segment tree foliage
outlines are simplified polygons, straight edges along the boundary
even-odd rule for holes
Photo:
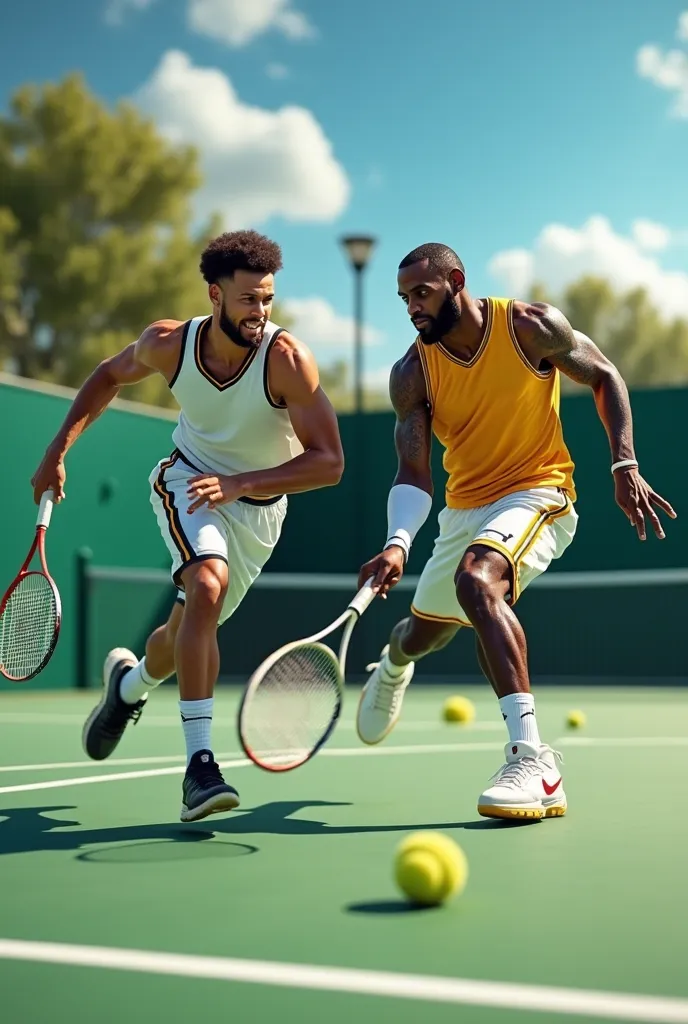
[[[531,295],[532,301],[548,301],[559,307],[575,328],[588,335],[617,366],[630,387],[680,386],[688,384],[688,319],[665,319],[651,301],[645,289],[635,288],[624,293],[616,293],[607,280],[591,276],[586,276],[573,283],[559,296],[549,296],[542,286],[534,286]],[[576,388],[569,382],[565,382],[566,388]]]
[[[198,251],[217,225],[210,224],[196,236],[190,229],[190,200],[200,181],[196,156],[192,149],[171,146],[158,135],[153,125],[126,103],[111,111],[92,95],[76,74],[55,85],[21,88],[14,94],[8,114],[0,116],[0,179],[4,183],[0,203],[0,357],[6,368],[23,375],[77,387],[98,361],[136,338],[146,324],[162,317],[185,319],[207,309],[207,291],[198,271]],[[171,398],[163,383],[154,379],[136,387],[128,397],[170,404]]]

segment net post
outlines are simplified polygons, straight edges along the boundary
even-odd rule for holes
[[[75,632],[76,650],[75,654],[76,682],[77,688],[84,689],[88,688],[90,659],[89,654],[90,626],[89,618],[90,602],[89,565],[94,553],[86,546],[78,550],[76,557],[76,627]]]

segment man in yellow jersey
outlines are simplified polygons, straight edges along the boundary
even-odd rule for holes
[[[541,741],[529,682],[525,636],[512,608],[522,591],[568,548],[577,523],[572,460],[564,442],[559,413],[560,372],[593,390],[597,411],[608,435],[616,501],[644,541],[648,522],[659,539],[665,537],[655,507],[675,518],[674,509],[641,478],[634,452],[631,413],[627,389],[618,371],[587,336],[573,330],[563,314],[549,305],[496,298],[474,299],[466,292],[464,266],[447,246],[429,242],[410,253],[399,265],[398,291],[418,332],[418,339],[391,371],[390,392],[397,417],[395,440],[400,465],[388,499],[388,534],[384,550],[361,568],[360,583],[372,576],[382,597],[401,579],[412,540],[430,512],[433,488],[430,465],[432,432],[445,448],[446,506],[439,515],[439,537],[419,581],[409,616],[397,624],[363,691],[356,720],[360,738],[367,744],[379,743],[394,727],[417,660],[447,645],[461,626],[474,627],[479,666],[495,690],[509,734],[505,763],[477,802],[480,815],[501,818],[538,818],[564,815],[567,804],[555,751]]]

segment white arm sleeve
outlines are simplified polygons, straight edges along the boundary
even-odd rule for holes
[[[396,545],[403,549],[407,559],[413,539],[430,514],[432,503],[432,498],[430,494],[418,487],[407,484],[396,484],[391,488],[388,499],[388,535],[385,547]]]

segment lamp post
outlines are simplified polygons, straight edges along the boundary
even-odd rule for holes
[[[354,413],[361,414],[363,407],[363,273],[369,261],[376,242],[375,238],[368,236],[347,236],[341,239],[341,243],[347,255],[354,272],[354,319],[355,323],[354,350]]]

